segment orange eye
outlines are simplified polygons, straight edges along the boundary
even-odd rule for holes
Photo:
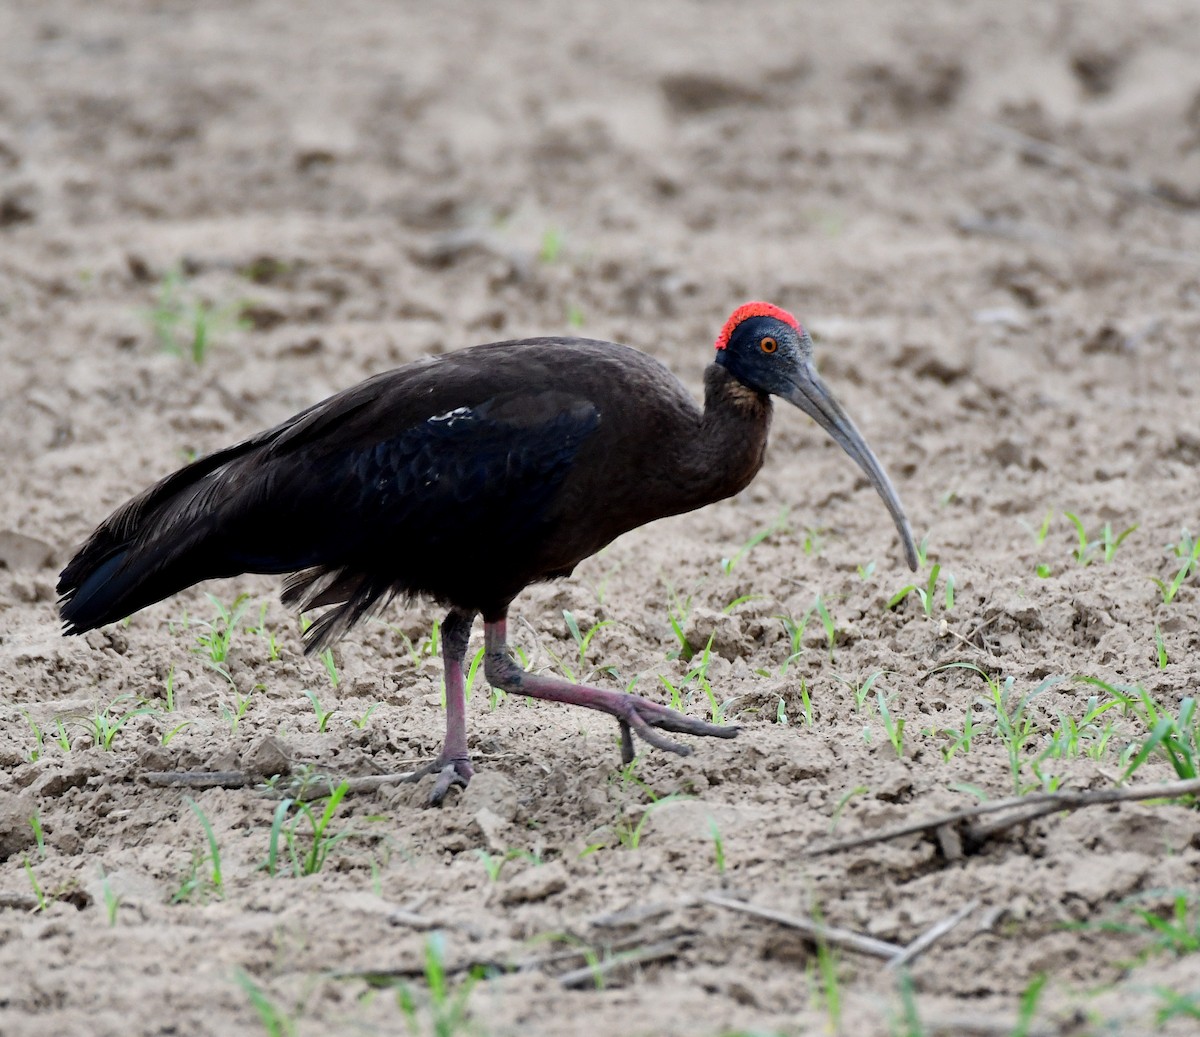
[[[776,352],[778,345],[777,341],[775,338],[767,336],[760,340],[760,347],[763,352],[770,354]]]

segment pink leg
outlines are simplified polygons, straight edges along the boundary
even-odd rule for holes
[[[465,787],[474,773],[467,747],[464,660],[474,615],[454,610],[448,614],[441,627],[446,703],[446,732],[442,750],[436,759],[414,772],[411,781],[435,772],[439,776],[430,795],[430,805],[439,806],[452,786]]]
[[[634,758],[632,732],[655,747],[682,755],[690,754],[691,748],[662,736],[655,728],[700,736],[734,738],[739,730],[736,726],[720,726],[687,716],[638,696],[578,684],[525,672],[509,656],[506,640],[506,618],[485,622],[485,670],[490,684],[509,693],[562,702],[608,713],[618,720],[621,732],[623,762],[628,763]]]

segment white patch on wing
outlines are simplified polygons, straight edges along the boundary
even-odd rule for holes
[[[472,408],[464,406],[452,410],[439,415],[435,415],[426,420],[429,422],[437,422],[451,424],[458,420],[467,418],[472,415]]]

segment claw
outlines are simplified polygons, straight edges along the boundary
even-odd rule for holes
[[[402,779],[407,783],[414,783],[431,774],[439,775],[429,795],[428,806],[441,806],[451,787],[466,788],[474,772],[470,760],[463,758],[446,759],[440,756],[411,772]]]

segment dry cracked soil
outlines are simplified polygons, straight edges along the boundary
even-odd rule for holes
[[[1191,799],[1094,805],[987,832],[958,825],[819,855],[822,846],[1012,795],[1149,787],[1195,771],[1200,585],[1186,558],[1200,530],[1200,9],[1193,2],[938,2],[380,3],[5,0],[0,12],[0,1032],[6,1036],[291,1034],[1195,1034],[1200,1026],[1200,828]],[[349,780],[403,773],[437,751],[443,722],[435,608],[392,608],[319,660],[307,659],[271,577],[207,584],[80,639],[59,635],[54,581],[75,545],[118,503],[188,459],[251,434],[376,371],[483,340],[572,333],[627,342],[660,358],[697,394],[719,323],[745,298],[772,298],[811,327],[822,372],[890,470],[928,555],[915,579],[905,570],[890,521],[865,479],[807,417],[779,408],[764,472],[737,498],[627,534],[564,580],[529,589],[513,606],[513,640],[527,666],[626,689],[743,725],[736,741],[699,743],[686,759],[647,750],[626,770],[607,717],[490,694],[479,674],[468,709],[478,777],[437,811],[423,806],[429,784],[358,783],[340,800],[286,801]],[[903,967],[708,898],[752,904],[902,947],[960,911],[960,922]],[[151,773],[234,771],[228,788],[152,784]]]

